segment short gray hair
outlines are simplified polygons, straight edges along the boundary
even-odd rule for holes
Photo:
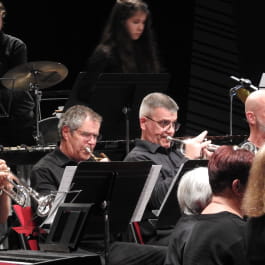
[[[203,209],[208,205],[211,199],[212,195],[211,187],[209,183],[208,168],[206,167],[197,167],[193,169],[186,172],[182,177],[179,183],[177,192],[177,196],[180,208],[183,213],[189,215],[196,214],[200,214]]]
[[[69,127],[71,131],[77,130],[77,129],[81,127],[85,119],[89,116],[91,120],[99,122],[101,125],[102,119],[100,115],[90,108],[83,105],[75,105],[67,109],[61,116],[58,125],[58,130],[60,138],[62,138],[62,134],[61,132],[63,127],[65,126]]]
[[[160,107],[164,108],[170,111],[170,112],[177,113],[179,109],[179,107],[178,105],[172,98],[165,94],[157,92],[153,92],[155,93],[151,93],[145,96],[142,101],[139,112],[139,118],[144,117],[142,116],[147,116],[151,115],[153,110]]]

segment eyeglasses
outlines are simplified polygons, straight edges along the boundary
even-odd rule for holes
[[[177,131],[180,129],[181,124],[175,121],[163,120],[158,121],[154,120],[151,118],[147,116],[144,116],[148,119],[152,121],[157,123],[160,127],[164,129],[168,129],[172,126],[176,132]]]
[[[96,141],[100,141],[102,137],[99,133],[99,135],[91,133],[77,129],[76,132],[78,132],[78,134],[82,137],[88,139],[86,140],[90,140],[92,139]]]

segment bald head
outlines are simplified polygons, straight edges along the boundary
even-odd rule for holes
[[[261,108],[265,108],[265,89],[261,89],[256,91],[255,91],[250,94],[247,98],[245,102],[245,112],[251,111],[253,112],[257,112],[255,111]]]

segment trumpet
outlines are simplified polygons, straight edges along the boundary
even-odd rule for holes
[[[55,194],[50,194],[42,196],[39,193],[29,186],[22,184],[16,177],[16,181],[15,181],[9,176],[8,175],[7,180],[13,187],[13,189],[9,190],[5,188],[2,188],[2,191],[5,193],[20,206],[24,207],[28,204],[29,204],[31,196],[36,202],[37,203],[37,207],[36,212],[38,216],[43,217],[47,216],[51,210],[52,204],[55,198]]]
[[[44,217],[48,215],[52,207],[55,197],[55,193],[51,193],[46,195],[41,195],[31,187],[28,187],[27,189],[29,196],[33,198],[37,203],[37,207],[36,212],[38,216],[43,217]]]
[[[100,155],[99,153],[100,157],[95,156],[89,147],[85,147],[86,152],[90,154],[92,159],[97,162],[110,162],[110,160],[104,153],[100,153]]]
[[[177,139],[179,138],[174,138],[170,136],[167,136],[166,138],[168,141],[175,142],[180,144],[180,149],[182,153],[184,153],[186,142],[185,140]],[[220,145],[210,144],[209,143],[206,147],[208,151],[214,152],[218,147],[219,149]]]
[[[6,194],[19,205],[23,207],[28,203],[28,193],[26,189],[23,185],[18,184],[13,180],[12,180],[10,176],[7,176],[6,180],[13,186],[13,189],[10,189],[10,190],[4,187],[1,190],[1,192],[3,192]],[[10,170],[7,171],[10,172]]]
[[[253,143],[249,142],[245,142],[244,144],[240,145],[233,145],[234,150],[241,149],[245,149],[254,153],[256,153],[258,149],[257,148]],[[186,142],[187,141],[176,138],[170,137],[172,136],[166,136],[167,140],[170,141],[175,142],[180,144],[180,150],[184,155],[185,146]],[[213,152],[217,150],[220,146],[221,145],[209,144],[208,143],[207,148],[206,146],[207,150]]]

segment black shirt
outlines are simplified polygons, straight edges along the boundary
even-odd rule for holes
[[[0,144],[7,146],[13,146],[23,144],[31,145],[35,143],[33,136],[35,128],[34,110],[35,106],[34,100],[27,87],[23,88],[25,89],[11,91],[0,84],[0,126],[5,128],[5,130],[1,130],[0,135]],[[0,30],[0,78],[7,72],[17,66],[27,62],[27,48],[25,43],[21,40]],[[9,115],[8,119],[3,117]]]
[[[183,260],[182,265],[221,265],[244,265],[248,264],[246,260],[246,254],[245,235],[244,231],[246,222],[243,219],[236,215],[226,211],[214,214],[204,214],[198,215],[198,220],[193,227],[184,251]]]
[[[58,189],[66,166],[70,166],[77,165],[76,162],[71,160],[61,152],[59,148],[56,148],[55,150],[45,156],[34,166],[32,170],[31,181],[32,187],[37,191],[41,193],[50,193],[50,191],[57,191]],[[162,265],[165,255],[166,251],[165,247],[142,245],[133,243],[121,242],[113,241],[110,246],[109,261],[110,265],[124,264],[133,265],[145,264],[148,265]],[[80,248],[88,249],[90,251],[95,251],[95,249],[91,249],[91,245],[84,245],[80,244]],[[96,239],[93,246],[97,248],[96,252],[101,250],[99,247],[97,240]],[[84,237],[85,231],[82,234]],[[39,220],[35,220],[38,222]]]
[[[159,145],[144,140],[136,139],[135,146],[129,153],[125,158],[124,161],[140,161],[149,160],[153,162],[153,164],[162,165],[159,177],[151,197],[151,204],[153,209],[158,209],[162,202],[173,179],[182,163],[186,162],[188,160],[174,145],[170,148],[166,149]]]
[[[58,146],[56,149],[46,155],[41,159],[39,161],[32,169],[31,176],[31,185],[33,189],[42,194],[48,194],[52,191],[57,191],[59,187],[64,171],[66,166],[73,165],[77,165],[76,161],[71,160],[65,155],[61,152]]]
[[[27,49],[25,43],[19,39],[3,32],[0,32],[0,44],[1,48],[0,53],[0,77],[4,74],[9,70],[16,66],[27,62]]]
[[[182,263],[184,249],[190,235],[193,227],[197,221],[197,219],[198,215],[189,215],[183,214],[178,221],[170,237],[169,242],[166,259],[164,265],[181,265]]]

